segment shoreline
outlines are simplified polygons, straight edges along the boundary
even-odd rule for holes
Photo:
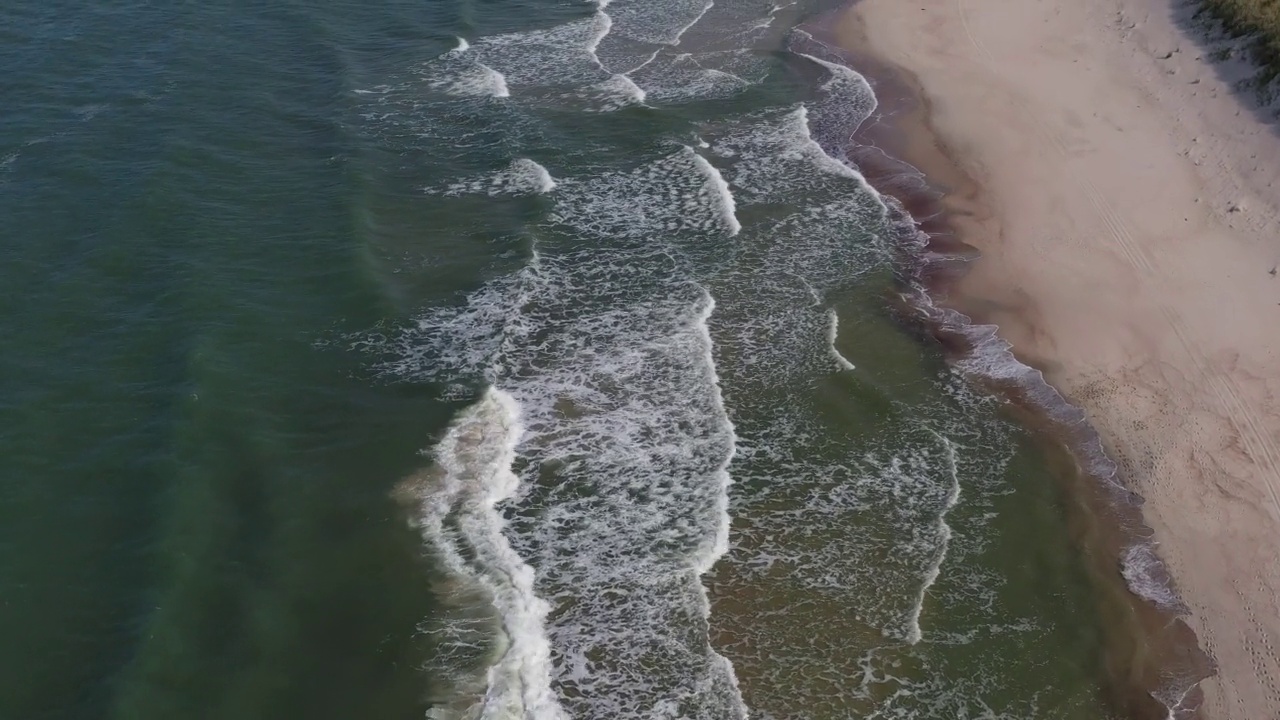
[[[1196,675],[1196,638],[1218,665],[1218,674],[1198,684],[1205,696],[1160,697],[1173,717],[1252,718],[1280,716],[1280,621],[1275,590],[1280,580],[1264,550],[1280,535],[1280,507],[1269,510],[1276,482],[1272,448],[1278,433],[1270,387],[1280,387],[1280,373],[1264,371],[1279,344],[1264,331],[1280,296],[1280,283],[1267,295],[1267,233],[1277,228],[1265,193],[1280,172],[1280,143],[1250,108],[1219,86],[1248,68],[1213,66],[1182,50],[1208,41],[1182,35],[1183,6],[1165,7],[1160,0],[1091,1],[1065,12],[1041,3],[1011,7],[1009,2],[908,8],[885,0],[861,0],[823,26],[875,87],[883,107],[860,133],[851,155],[884,194],[901,199],[925,238],[921,279],[940,315],[927,321],[953,353],[1008,342],[1025,372],[999,378],[999,358],[971,372],[1000,384],[1017,405],[1042,409],[1030,425],[1066,439],[1089,476],[1115,484],[1115,509],[1121,534],[1155,537],[1144,545],[1121,544],[1112,558],[1095,558],[1095,572],[1133,585],[1136,565],[1150,566],[1157,580],[1172,574],[1181,601],[1148,592],[1153,613],[1138,613],[1146,638],[1120,652],[1136,685],[1148,685],[1170,665]],[[1049,391],[1079,415],[1061,415],[1027,392]],[[1220,317],[1244,306],[1252,311],[1242,319]],[[972,337],[981,323],[999,336]],[[1189,630],[1167,621],[1185,612]],[[1244,398],[1245,380],[1263,390]],[[1216,308],[1212,300],[1253,300]],[[1251,266],[1260,277],[1237,280]],[[1168,569],[1153,561],[1156,546]],[[877,29],[870,43],[861,28]]]
[[[1007,401],[1006,410],[1046,454],[1053,479],[1067,500],[1068,525],[1076,540],[1093,584],[1106,643],[1100,689],[1112,709],[1133,720],[1178,720],[1195,717],[1203,698],[1198,684],[1213,673],[1213,662],[1202,651],[1194,633],[1180,617],[1186,613],[1140,513],[1143,499],[1116,481],[1116,470],[1083,412],[1048,383],[1041,372],[1012,355],[997,328],[946,304],[945,297],[982,255],[964,239],[974,227],[995,220],[979,185],[955,160],[931,126],[927,100],[911,72],[868,53],[855,17],[840,20],[841,37],[832,37],[822,21],[807,28],[814,41],[862,74],[877,93],[878,110],[855,134],[845,154],[862,171],[869,184],[889,202],[899,241],[902,314],[930,340],[941,344],[949,363],[973,382]]]

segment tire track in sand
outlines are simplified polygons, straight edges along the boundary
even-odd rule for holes
[[[1134,268],[1149,275],[1155,275],[1156,271],[1150,260],[1130,231],[1121,216],[1114,208],[1106,197],[1088,177],[1081,178],[1074,170],[1068,166],[1068,172],[1083,186],[1092,205],[1113,239]]]
[[[988,62],[994,62],[994,55],[977,38],[973,33],[964,6],[964,0],[956,0],[956,8],[963,28],[967,36],[971,43]]]
[[[1237,384],[1231,377],[1213,373],[1207,360],[1196,343],[1191,340],[1185,329],[1185,323],[1176,311],[1163,305],[1161,310],[1184,350],[1191,358],[1202,378],[1228,411],[1227,421],[1240,438],[1250,459],[1264,471],[1260,478],[1275,513],[1275,519],[1280,520],[1280,492],[1277,488],[1275,478],[1280,477],[1280,449],[1264,430],[1258,414],[1244,398]]]

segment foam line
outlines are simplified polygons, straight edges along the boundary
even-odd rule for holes
[[[795,52],[799,56],[805,58],[828,70],[832,76],[821,88],[832,93],[834,83],[841,78],[853,82],[861,91],[874,100],[874,92],[863,76],[850,68],[801,52]],[[830,171],[856,179],[864,190],[872,195],[885,206],[884,198],[865,178],[861,173],[844,161],[832,156],[822,147],[822,152],[831,162],[823,164]],[[806,129],[806,134],[811,142],[821,148],[821,144],[812,138],[812,132],[808,124],[808,109],[802,104],[799,110]]]
[[[720,378],[717,372],[713,352],[714,344],[710,333],[709,320],[715,309],[716,303],[710,292],[703,288],[704,308],[693,321],[702,353],[704,366],[711,382],[714,406],[718,421],[726,428],[729,439],[729,448],[713,474],[719,486],[715,505],[717,520],[712,542],[704,553],[695,562],[695,569],[700,576],[706,574],[729,549],[729,536],[732,519],[729,512],[729,488],[733,482],[728,470],[736,454],[738,439],[724,402]],[[731,661],[708,646],[708,650],[715,663],[719,664],[732,689],[735,705],[736,717],[745,720],[748,716],[748,710],[741,693],[735,671]],[[709,618],[711,613],[709,598],[705,585],[700,585],[699,597],[703,618]]]
[[[533,160],[525,158],[514,160],[511,167],[512,173],[522,175],[527,182],[527,186],[538,194],[544,194],[553,190],[556,186],[554,179],[546,168]]]
[[[941,441],[946,452],[949,473],[952,480],[952,484],[938,518],[939,527],[940,547],[935,559],[927,571],[916,602],[909,617],[906,640],[911,645],[917,644],[922,638],[920,620],[927,591],[936,581],[940,574],[941,566],[945,559],[953,529],[946,523],[946,516],[958,502],[960,491],[955,446],[949,439],[935,432],[933,434]]]
[[[486,74],[490,90],[493,97],[510,97],[510,92],[503,74],[484,64],[479,64],[479,66]]]
[[[736,236],[741,230],[741,225],[736,216],[736,204],[728,183],[724,179],[721,173],[708,160],[693,152],[694,162],[698,170],[707,180],[709,184],[718,197],[721,215],[724,222],[729,229],[730,236]],[[693,149],[689,148],[691,154]]]
[[[797,110],[796,114],[802,127],[805,141],[819,150],[820,157],[819,162],[820,168],[834,174],[859,181],[862,188],[880,198],[879,193],[869,184],[861,173],[849,165],[829,155],[812,136],[812,132],[808,124],[808,108],[802,104]]]
[[[829,89],[832,83],[839,79],[853,80],[862,84],[866,84],[865,78],[860,74],[848,67],[835,63],[830,62],[806,53],[798,52],[796,54],[818,64],[826,69],[831,73],[832,77],[820,87],[824,89]],[[871,88],[867,85],[868,90]]]
[[[829,351],[838,366],[843,370],[849,371],[855,369],[854,363],[852,363],[840,353],[836,346],[836,342],[838,335],[838,316],[834,308],[827,310],[828,322],[827,339]]]
[[[506,522],[496,505],[516,493],[520,481],[512,469],[516,447],[525,431],[520,423],[520,407],[512,396],[491,386],[476,403],[457,418],[435,450],[437,464],[443,475],[439,485],[426,491],[420,525],[424,536],[453,575],[486,591],[501,622],[502,644],[487,672],[488,687],[477,716],[481,719],[519,717],[541,720],[565,720],[565,715],[550,685],[550,645],[543,625],[550,606],[534,593],[535,573],[512,548],[502,532]]]
[[[715,4],[714,2],[708,2],[697,16],[690,22],[678,30],[671,41],[667,44],[674,46],[678,45],[682,36],[705,16]]]
[[[1169,582],[1167,571],[1157,555],[1155,547],[1151,542],[1147,541],[1133,544],[1124,551],[1121,562],[1121,573],[1130,591],[1164,609],[1175,612],[1184,611],[1185,607]]]
[[[661,49],[654,51],[649,57],[648,59],[635,67],[630,69],[628,72],[635,72],[645,67],[655,61],[661,51]]]
[[[714,541],[710,549],[696,566],[699,574],[707,573],[719,558],[727,552],[731,519],[728,509],[729,500],[728,489],[733,482],[727,470],[736,454],[737,439],[733,424],[728,415],[723,398],[720,379],[716,370],[713,351],[713,343],[708,322],[716,306],[714,298],[704,289],[704,307],[694,321],[700,347],[711,385],[717,419],[726,427],[729,438],[729,449],[715,471],[714,475],[718,483],[720,491],[717,497],[716,506],[718,521]]]
[[[595,27],[585,49],[592,60],[602,71],[609,72],[597,56],[597,51],[601,42],[610,33],[612,26],[612,18],[603,9],[608,2],[600,2],[595,18]]]
[[[619,109],[631,105],[643,105],[647,95],[646,91],[640,87],[627,75],[623,73],[613,75],[605,81],[595,86],[594,89],[602,90],[608,93],[611,101],[600,110],[606,111]]]

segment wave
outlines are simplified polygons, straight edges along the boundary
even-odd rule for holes
[[[746,524],[791,549],[767,546],[751,560],[791,572],[807,603],[845,603],[832,625],[862,633],[871,626],[902,653],[919,640],[924,600],[941,578],[983,600],[993,592],[976,576],[953,580],[952,563],[977,541],[953,533],[947,518],[959,500],[961,464],[968,489],[978,460],[959,458],[949,438],[972,430],[929,419],[944,432],[941,451],[915,416],[887,429],[893,443],[860,438],[866,456],[850,458],[849,445],[821,446],[815,438],[831,431],[786,404],[811,382],[854,367],[836,348],[839,318],[829,302],[877,263],[874,233],[885,224],[889,206],[846,158],[841,145],[875,108],[875,98],[861,74],[801,52],[826,75],[806,102],[700,125],[697,151],[666,135],[645,160],[619,159],[627,168],[602,170],[596,157],[575,177],[572,161],[557,161],[555,177],[531,159],[435,190],[436,194],[552,195],[528,206],[544,214],[527,229],[539,248],[523,270],[493,278],[453,307],[430,310],[395,344],[403,356],[386,370],[399,377],[443,383],[449,397],[464,398],[480,384],[502,389],[523,412],[524,438],[513,451],[519,491],[505,499],[505,536],[519,559],[535,570],[529,587],[554,610],[543,616],[553,690],[563,712],[576,717],[746,716],[734,668],[708,641],[710,614],[704,575],[727,558],[731,477],[751,477],[765,498]],[[479,39],[459,53],[505,74],[519,100],[600,110],[736,92],[759,80],[759,58],[751,52],[678,53],[623,43],[631,13],[621,1],[599,3],[596,16],[548,30]],[[875,523],[878,535],[850,538],[851,518]],[[471,104],[487,112],[528,108],[513,102]],[[781,497],[801,508],[786,516],[772,503]],[[631,55],[643,64],[623,74],[614,70]],[[769,419],[742,427],[729,421],[746,415]],[[847,598],[864,594],[870,599],[850,612]],[[704,32],[675,35],[691,46]],[[766,625],[776,606],[758,614]]]
[[[595,54],[595,48],[610,31],[611,19],[603,10],[598,10],[593,16],[545,29],[482,37],[469,44],[465,53],[457,54],[451,51],[445,55],[456,62],[464,60],[486,68],[502,78],[509,94],[513,89],[534,99],[546,94],[549,99],[562,100],[575,89],[608,79],[611,75],[601,64]],[[427,72],[446,77],[439,82],[450,82],[451,68],[438,61],[427,65]]]
[[[678,53],[660,57],[656,55],[648,62],[629,72],[633,78],[655,102],[670,104],[730,97],[760,82],[767,76],[769,69],[768,59],[751,51],[734,50],[700,54]]]
[[[715,4],[710,0],[659,0],[653,1],[631,0],[615,0],[609,4],[610,11],[616,22],[620,39],[651,45],[672,46],[678,45],[682,36],[702,19]]]
[[[827,335],[827,339],[831,355],[840,369],[850,371],[855,369],[855,365],[842,355],[836,347],[836,343],[838,336],[838,326],[839,320],[837,312],[833,309],[828,309],[827,313],[829,320]]]
[[[489,97],[502,98],[509,97],[510,93],[504,74],[473,58],[469,52],[471,45],[463,38],[459,37],[457,46],[427,65],[428,81],[429,86],[447,94],[462,97]]]
[[[597,102],[596,106],[588,110],[600,112],[609,112],[633,105],[644,105],[647,95],[646,91],[641,88],[626,74],[615,74],[606,80],[590,87],[587,94],[594,97]]]
[[[865,191],[880,199],[880,194],[852,164],[841,159],[855,132],[876,109],[877,103],[874,93],[865,78],[851,69],[801,52],[795,53],[829,70],[830,78],[820,86],[827,94],[825,101],[815,107],[812,119],[808,106],[802,106],[799,111],[808,140],[814,143],[831,162],[824,163],[825,169],[856,179]],[[814,139],[815,128],[822,140]]]
[[[594,63],[603,71],[609,71],[601,61],[597,53],[600,44],[609,33],[612,28],[613,21],[611,16],[603,11],[608,2],[601,2],[598,7],[594,29],[586,44],[586,51]]]
[[[738,231],[731,198],[716,168],[688,147],[680,147],[632,170],[556,179],[545,219],[534,229],[539,251],[521,271],[495,278],[468,296],[460,307],[438,307],[382,346],[395,357],[381,368],[393,377],[439,382],[457,397],[479,381],[500,389],[519,404],[525,432],[514,453],[521,491],[507,501],[504,534],[517,556],[535,570],[533,590],[553,608],[544,628],[550,646],[551,684],[565,713],[579,718],[645,718],[663,714],[733,718],[746,715],[731,663],[712,649],[707,632],[710,608],[702,577],[728,549],[728,466],[735,454],[736,436],[720,393],[709,326],[716,302],[692,271],[692,257],[713,240]],[[488,193],[493,175],[457,183],[461,190]]]
[[[1130,591],[1165,610],[1178,613],[1186,612],[1187,608],[1172,586],[1171,579],[1164,564],[1157,555],[1155,545],[1149,541],[1130,545],[1124,552],[1121,562],[1121,572]]]
[[[546,194],[555,189],[557,183],[545,167],[530,159],[518,158],[502,171],[476,177],[447,185],[442,188],[425,188],[424,191],[429,194],[452,196],[471,194],[485,194],[490,196],[513,195]]]
[[[768,60],[747,49],[705,52],[695,58],[688,53],[664,55],[663,50],[677,46],[686,32],[699,23],[716,4],[707,0],[669,0],[657,4],[620,0],[616,2],[597,2],[593,16],[548,28],[478,38],[472,41],[459,37],[455,47],[420,68],[430,87],[456,97],[511,97],[513,91],[526,102],[559,104],[588,102],[584,110],[606,112],[645,103],[647,96],[667,103],[727,96],[761,81],[767,72]]]
[[[534,593],[534,571],[513,549],[503,534],[505,522],[496,505],[513,497],[520,483],[512,468],[516,447],[524,431],[520,423],[520,407],[511,395],[492,387],[456,419],[434,451],[438,470],[436,477],[409,490],[417,495],[421,510],[416,522],[431,551],[454,581],[470,586],[486,595],[498,615],[500,639],[485,671],[487,686],[482,697],[456,697],[434,708],[437,719],[453,717],[491,719],[522,717],[539,720],[561,720],[566,717],[551,687],[550,646],[543,623],[551,607]]]
[[[433,87],[455,95],[468,96],[486,96],[498,98],[504,98],[510,96],[505,77],[499,72],[481,63],[477,63],[474,67],[451,78],[433,83]]]
[[[686,146],[693,155],[693,161],[700,174],[707,179],[708,189],[716,198],[722,220],[730,236],[736,235],[740,232],[742,227],[735,214],[735,201],[729,186],[719,171],[707,160]]]
[[[938,546],[935,558],[926,571],[918,596],[909,616],[906,641],[913,645],[919,642],[923,636],[920,621],[928,591],[937,580],[946,557],[949,544],[952,538],[952,530],[945,517],[958,503],[960,492],[960,485],[955,448],[951,441],[941,435],[933,432],[943,446],[946,454],[951,484],[950,489],[938,514]]]

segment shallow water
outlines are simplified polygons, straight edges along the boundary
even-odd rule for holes
[[[459,2],[245,6],[230,3],[148,12],[112,2],[73,14],[71,5],[21,3],[0,17],[6,66],[17,68],[0,134],[0,218],[13,255],[3,266],[5,350],[0,351],[0,538],[2,717],[729,718],[1107,718],[1098,599],[1068,530],[1063,491],[1026,434],[1002,415],[1000,402],[973,389],[894,310],[896,234],[885,203],[840,152],[877,103],[864,79],[810,42],[796,52],[794,26],[823,6],[616,0],[608,5],[536,2],[515,7]]]

